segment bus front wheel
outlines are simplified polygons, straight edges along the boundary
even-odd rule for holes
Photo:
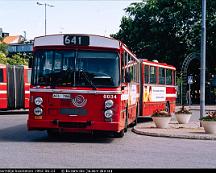
[[[52,130],[47,130],[47,134],[49,139],[55,139],[59,137],[60,136],[59,132]]]
[[[124,129],[119,132],[114,132],[114,137],[118,138],[122,138],[124,135],[125,134]]]

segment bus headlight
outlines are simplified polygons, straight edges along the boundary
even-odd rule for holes
[[[114,104],[113,100],[106,100],[105,103],[105,108],[111,108]]]
[[[40,97],[36,97],[34,101],[34,103],[38,106],[42,104],[43,103],[43,99]]]
[[[34,110],[34,114],[38,116],[40,116],[43,112],[43,111],[40,107],[36,107]]]
[[[104,113],[105,118],[110,119],[108,118],[112,118],[113,114],[113,111],[111,110],[106,110]]]

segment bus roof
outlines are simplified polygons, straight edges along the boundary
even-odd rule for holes
[[[162,63],[154,61],[150,61],[146,59],[140,59],[140,60],[142,63],[143,64],[154,66],[156,66],[170,69],[176,70],[176,68],[174,66],[166,64],[167,63]]]
[[[121,42],[115,39],[102,36],[97,35],[83,34],[57,34],[53,35],[49,35],[37,37],[34,40],[34,47],[41,46],[68,46],[66,45],[65,44],[65,40],[64,42],[65,36],[74,37],[78,37],[82,38],[87,37],[89,38],[88,45],[84,45],[87,46],[96,47],[109,48],[120,49]],[[80,44],[79,44],[79,45],[83,46]]]

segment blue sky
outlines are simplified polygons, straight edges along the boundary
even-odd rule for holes
[[[47,7],[47,34],[70,33],[78,33],[95,34],[108,36],[111,34],[118,32],[122,16],[126,14],[124,8],[128,7],[131,3],[136,2],[141,2],[141,0],[111,0],[107,1],[103,0],[54,0],[46,0],[48,1],[40,0],[0,0],[0,27],[3,28],[3,32],[8,32],[12,35],[24,35],[24,30],[26,33],[27,39],[32,39],[37,36],[44,35],[45,30],[44,23],[45,15],[44,11],[45,11],[44,5],[40,6],[36,4],[37,2],[51,4],[55,7]]]

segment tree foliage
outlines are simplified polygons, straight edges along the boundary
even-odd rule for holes
[[[0,53],[2,53],[7,56],[8,55],[7,46],[5,43],[0,43]]]
[[[28,65],[28,63],[26,59],[20,54],[14,54],[11,58],[7,58],[7,63],[11,65]]]
[[[201,0],[147,0],[142,2],[129,4],[131,5],[125,9],[127,15],[122,17],[119,32],[110,36],[120,40],[128,46],[139,58],[143,58],[151,60],[153,59],[157,59],[161,62],[172,64],[180,68],[180,65],[188,54],[192,52],[200,52],[201,24]],[[216,63],[210,63],[214,61],[214,55],[216,55],[216,1],[207,1],[207,63],[216,67]]]

